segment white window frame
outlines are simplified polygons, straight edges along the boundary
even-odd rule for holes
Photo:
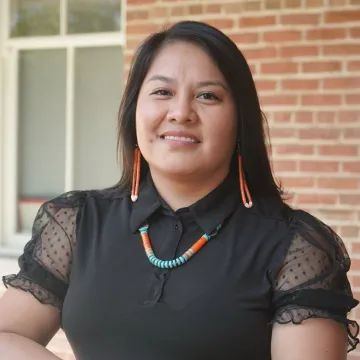
[[[125,50],[126,8],[126,0],[121,0],[121,29],[117,32],[86,34],[66,35],[67,19],[67,0],[60,0],[60,34],[55,36],[24,37],[10,38],[9,15],[10,11],[10,0],[0,0],[0,40],[0,255],[19,255],[22,251],[24,245],[30,238],[30,234],[17,232],[18,206],[18,179],[17,168],[18,132],[18,66],[19,52],[23,50],[56,49],[67,49],[66,63],[67,67],[66,91],[65,148],[65,191],[73,190],[74,182],[74,80],[74,53],[77,48],[85,47],[120,46]]]

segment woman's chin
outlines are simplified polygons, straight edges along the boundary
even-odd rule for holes
[[[183,178],[196,176],[197,173],[201,172],[201,169],[197,169],[193,166],[188,166],[191,164],[182,164],[177,166],[174,164],[169,164],[168,166],[164,166],[158,167],[154,170],[163,176],[174,178]]]

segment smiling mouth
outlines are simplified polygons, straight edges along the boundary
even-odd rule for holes
[[[165,140],[169,140],[185,142],[194,143],[198,143],[200,142],[194,139],[189,137],[177,136],[161,136],[160,138]]]

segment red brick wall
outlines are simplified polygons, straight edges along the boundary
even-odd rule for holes
[[[274,169],[286,188],[294,193],[292,204],[308,210],[318,216],[334,228],[343,238],[352,257],[352,269],[350,277],[356,297],[360,299],[360,60],[360,0],[171,0],[127,0],[127,23],[126,72],[137,44],[149,33],[160,29],[165,25],[186,19],[203,20],[218,27],[233,39],[246,56],[252,68],[263,107],[270,123],[273,148]],[[63,359],[68,360],[73,359],[63,343],[63,335],[53,339],[50,349],[59,349]],[[360,359],[360,352],[351,355],[349,359]],[[360,320],[360,308],[355,315]]]

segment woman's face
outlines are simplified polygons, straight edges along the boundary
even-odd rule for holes
[[[151,171],[174,177],[195,177],[221,175],[226,176],[229,170],[231,159],[235,146],[237,130],[237,118],[235,105],[229,87],[220,71],[209,56],[199,47],[193,44],[185,42],[176,42],[165,46],[156,57],[141,87],[138,99],[136,113],[136,127],[138,144],[143,156],[148,163]]]

